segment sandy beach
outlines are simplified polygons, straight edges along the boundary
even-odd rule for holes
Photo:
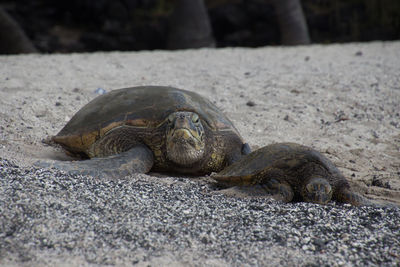
[[[209,99],[231,119],[245,140],[254,149],[276,142],[295,142],[316,148],[337,165],[356,191],[379,202],[387,201],[400,205],[400,41],[364,43],[283,47],[206,49],[179,51],[158,51],[4,56],[0,57],[0,171],[2,183],[0,189],[1,213],[0,244],[0,265],[101,265],[105,264],[151,266],[167,265],[198,266],[233,266],[323,263],[345,266],[360,264],[394,266],[400,262],[399,228],[392,229],[393,220],[399,219],[400,209],[357,208],[335,203],[324,206],[305,203],[277,203],[267,198],[255,199],[240,199],[216,192],[203,177],[193,178],[140,174],[115,180],[99,181],[92,177],[71,176],[54,169],[40,169],[32,166],[37,160],[66,160],[64,152],[41,142],[48,136],[56,134],[79,109],[98,95],[100,88],[108,92],[114,89],[143,85],[166,85],[194,91]],[[298,241],[269,235],[255,241],[240,230],[253,234],[256,228],[261,232],[277,228],[278,235],[293,231],[294,221],[304,222],[309,214],[314,214],[315,225],[306,226],[302,238],[310,236],[309,242]],[[337,233],[318,251],[312,235],[330,236],[321,230],[328,222]],[[189,234],[183,230],[189,222],[185,218],[195,214],[201,215],[193,231],[201,229],[202,234]],[[369,227],[383,230],[372,235],[381,246],[373,247],[361,233]],[[347,229],[336,228],[343,222],[335,220],[335,216],[354,219]],[[240,217],[240,227],[227,233],[216,229],[230,228],[229,223]],[[351,226],[359,234],[354,237],[364,252],[353,251]],[[182,219],[178,221],[162,220],[163,213]],[[373,223],[359,224],[366,215]],[[279,219],[287,218],[279,231]],[[269,228],[263,226],[268,216]],[[381,220],[372,218],[378,212]],[[146,217],[134,217],[135,212]],[[214,220],[214,214],[222,220]]]

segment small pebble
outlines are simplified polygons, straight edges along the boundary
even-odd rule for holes
[[[100,87],[96,89],[95,92],[97,94],[101,95],[106,94],[106,90],[102,88],[100,88]]]
[[[256,105],[255,102],[251,101],[249,101],[245,104],[248,106],[252,107]]]

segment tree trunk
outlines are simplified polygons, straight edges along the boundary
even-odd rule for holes
[[[301,5],[300,0],[273,0],[274,5],[280,29],[281,39],[281,43],[284,45],[293,45],[308,44],[310,43],[310,39],[306,22],[303,11]]]
[[[182,49],[206,47],[215,47],[215,43],[210,22],[205,5],[203,0],[176,0],[175,8],[172,14],[170,20],[167,44],[167,49]]]
[[[1,6],[0,9],[0,54],[10,54],[29,53],[33,53],[37,52],[35,47],[15,20],[9,15],[7,13]]]

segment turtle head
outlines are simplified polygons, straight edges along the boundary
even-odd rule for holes
[[[322,177],[317,176],[310,178],[310,179],[307,184],[303,187],[302,194],[305,201],[315,203],[322,204],[326,204],[331,200],[333,192],[332,187],[326,179]]]
[[[180,112],[175,112],[169,115],[167,123],[167,134],[166,139],[167,157],[175,163],[182,166],[190,165],[202,159],[205,149],[205,134],[203,126],[198,114],[193,112],[179,111]]]

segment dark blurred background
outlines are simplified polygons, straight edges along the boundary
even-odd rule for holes
[[[204,11],[198,6],[182,7],[180,12],[176,11],[179,0],[30,0],[18,0],[12,1],[0,0],[0,6],[4,12],[6,26],[19,27],[19,31],[13,36],[15,30],[0,26],[0,37],[2,42],[13,37],[19,38],[19,32],[26,37],[23,41],[30,41],[33,47],[27,47],[40,52],[51,53],[59,53],[97,51],[121,51],[185,48],[180,46],[182,37],[180,26],[186,25],[185,21],[199,19],[200,22],[188,30],[198,29],[209,35],[205,43],[196,45],[200,47],[205,46],[228,47],[238,46],[247,47],[316,43],[359,42],[375,40],[400,40],[400,0],[313,0],[293,1],[301,3],[301,13],[294,14],[300,21],[295,20],[295,24],[301,23],[301,16],[304,16],[307,28],[298,29],[292,25],[286,25],[287,6],[280,10],[280,4],[278,0],[198,0],[196,5],[204,5]],[[295,32],[301,32],[306,39],[291,42],[284,39],[284,34],[291,29]],[[173,14],[179,19],[172,20]],[[290,0],[282,2],[294,4]],[[200,13],[199,17],[191,12]],[[172,31],[179,33],[173,36]]]

